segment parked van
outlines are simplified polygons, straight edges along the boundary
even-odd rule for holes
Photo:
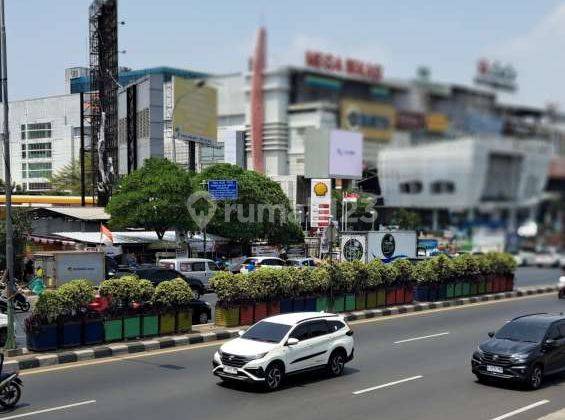
[[[178,271],[188,278],[194,278],[200,280],[208,290],[209,288],[209,281],[216,272],[220,270],[216,263],[210,259],[196,258],[178,258],[174,259],[161,259],[157,265]]]

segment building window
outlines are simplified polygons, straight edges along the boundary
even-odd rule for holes
[[[52,186],[51,185],[50,183],[46,182],[37,182],[35,183],[31,182],[33,183],[28,183],[28,185],[27,189],[30,191],[39,191],[50,190]]]
[[[52,158],[51,143],[34,143],[32,144],[22,144],[22,159],[30,158],[28,159],[47,158]]]
[[[51,123],[50,122],[46,123],[39,123],[21,124],[21,139],[26,140],[48,138],[52,138],[52,132]]]
[[[434,194],[453,194],[455,191],[455,184],[451,181],[445,181],[441,180],[443,181],[436,181],[431,184],[431,193]]]
[[[407,194],[417,194],[421,193],[423,189],[423,185],[422,182],[418,181],[414,180],[416,181],[410,181],[402,183],[399,184],[399,187],[400,193]]]
[[[49,162],[44,162],[40,163],[34,163],[22,164],[22,178],[47,178],[51,177],[52,171],[52,164]]]

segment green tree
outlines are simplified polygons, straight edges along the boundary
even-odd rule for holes
[[[74,159],[58,171],[51,176],[50,182],[55,193],[63,193],[77,195],[81,194],[81,182],[80,159]],[[92,184],[93,184],[90,153],[85,153],[85,191],[86,195],[92,195]]]
[[[111,216],[111,226],[115,228],[138,227],[154,230],[161,241],[167,230],[177,228],[190,231],[194,226],[187,211],[186,201],[192,192],[192,175],[188,172],[169,160],[158,158],[147,159],[141,168],[123,177],[118,184],[106,210]]]
[[[421,226],[422,222],[420,215],[418,213],[401,208],[395,211],[392,216],[391,220],[391,224],[399,226],[400,229],[411,230],[416,230]]]
[[[303,234],[295,218],[289,201],[278,183],[255,171],[245,170],[238,166],[227,164],[216,164],[207,168],[194,178],[194,189],[204,190],[206,180],[222,179],[227,180],[236,180],[238,184],[238,199],[234,201],[219,201],[214,215],[207,227],[208,231],[238,242],[245,248],[252,240],[263,239],[275,244],[287,244],[302,240]]]

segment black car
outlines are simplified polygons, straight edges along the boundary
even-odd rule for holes
[[[477,377],[480,382],[490,378],[517,381],[526,385],[532,389],[536,389],[540,387],[545,376],[565,371],[565,314],[533,314],[516,318],[509,322],[496,332],[489,333],[490,339],[480,344],[472,357],[472,371]]]
[[[201,280],[194,278],[187,277],[181,273],[173,269],[152,266],[150,267],[141,267],[133,268],[135,267],[122,268],[115,273],[115,277],[128,274],[136,274],[139,278],[151,281],[155,286],[164,281],[172,280],[178,278],[184,279],[198,296],[205,294],[206,289]]]

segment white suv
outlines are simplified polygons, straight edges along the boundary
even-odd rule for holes
[[[353,331],[349,327],[342,316],[320,312],[305,312],[279,315],[264,319],[245,331],[240,331],[240,337],[225,343],[213,356],[213,374],[224,380],[242,381],[263,384],[269,390],[275,390],[280,386],[285,376],[313,369],[325,368],[331,376],[338,376],[342,374],[345,364],[353,359],[354,353]]]

